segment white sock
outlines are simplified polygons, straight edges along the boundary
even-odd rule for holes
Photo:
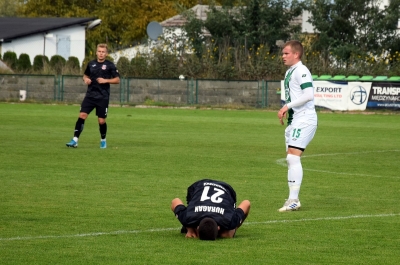
[[[77,137],[73,137],[73,140],[76,142],[78,142],[78,138]]]
[[[299,199],[299,194],[303,176],[303,171],[300,156],[299,156],[288,154],[286,160],[287,160],[288,168],[288,177],[289,195],[289,199]]]

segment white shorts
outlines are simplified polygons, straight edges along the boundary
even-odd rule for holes
[[[290,125],[285,129],[285,133],[286,151],[288,150],[288,146],[291,146],[299,148],[304,150],[311,141],[316,133],[317,125],[315,125],[303,122],[297,123],[299,124],[293,123]]]

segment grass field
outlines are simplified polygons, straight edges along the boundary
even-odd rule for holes
[[[280,125],[275,112],[251,110],[150,109],[111,107],[108,121],[108,149],[100,150],[97,120],[93,114],[88,118],[77,149],[68,149],[65,145],[71,138],[79,110],[78,106],[0,103],[1,164],[0,169],[0,264],[399,264],[400,253],[400,114],[366,114],[319,113],[319,126],[316,136],[303,155],[304,178],[300,196],[303,207],[298,212],[281,213],[277,211],[288,195],[283,134],[284,127]],[[185,238],[179,233],[180,225],[169,208],[171,200],[177,196],[185,200],[187,186],[202,178],[211,178],[226,181],[234,187],[238,195],[238,201],[249,199],[253,204],[248,218],[234,238],[209,242]]]

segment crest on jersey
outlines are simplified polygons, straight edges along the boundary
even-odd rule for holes
[[[106,65],[102,65],[102,70],[106,70]]]
[[[303,74],[302,76],[303,78],[306,77],[306,74]]]

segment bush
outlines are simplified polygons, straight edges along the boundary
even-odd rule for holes
[[[15,69],[17,64],[17,56],[15,52],[8,51],[4,53],[3,60],[11,69]]]
[[[106,60],[113,62],[114,62],[114,58],[108,55],[106,56]]]
[[[52,69],[54,70],[56,74],[61,74],[63,69],[66,64],[66,59],[59,55],[55,55],[53,56],[52,56],[49,63]]]
[[[34,58],[33,65],[33,70],[36,71],[42,71],[44,69],[44,65],[49,63],[49,60],[47,56],[40,55],[36,55]]]
[[[92,60],[94,59],[91,57],[85,57],[83,61],[82,62],[81,68],[83,71],[84,72],[86,70],[88,63]]]
[[[130,63],[131,65],[131,70],[130,75],[134,77],[147,77],[148,68],[148,64],[147,57],[146,57],[139,54],[136,57],[132,58]]]
[[[129,59],[125,57],[120,57],[118,61],[116,66],[120,74],[120,75],[125,77],[129,75],[131,70],[131,65]]]
[[[19,71],[26,72],[30,70],[31,70],[32,67],[30,58],[28,54],[24,53],[21,53],[17,62],[17,68]]]
[[[74,56],[69,56],[71,57],[68,57],[67,63],[67,67],[71,69],[72,71],[76,70],[78,71],[82,68],[79,65],[79,60],[78,58]]]

